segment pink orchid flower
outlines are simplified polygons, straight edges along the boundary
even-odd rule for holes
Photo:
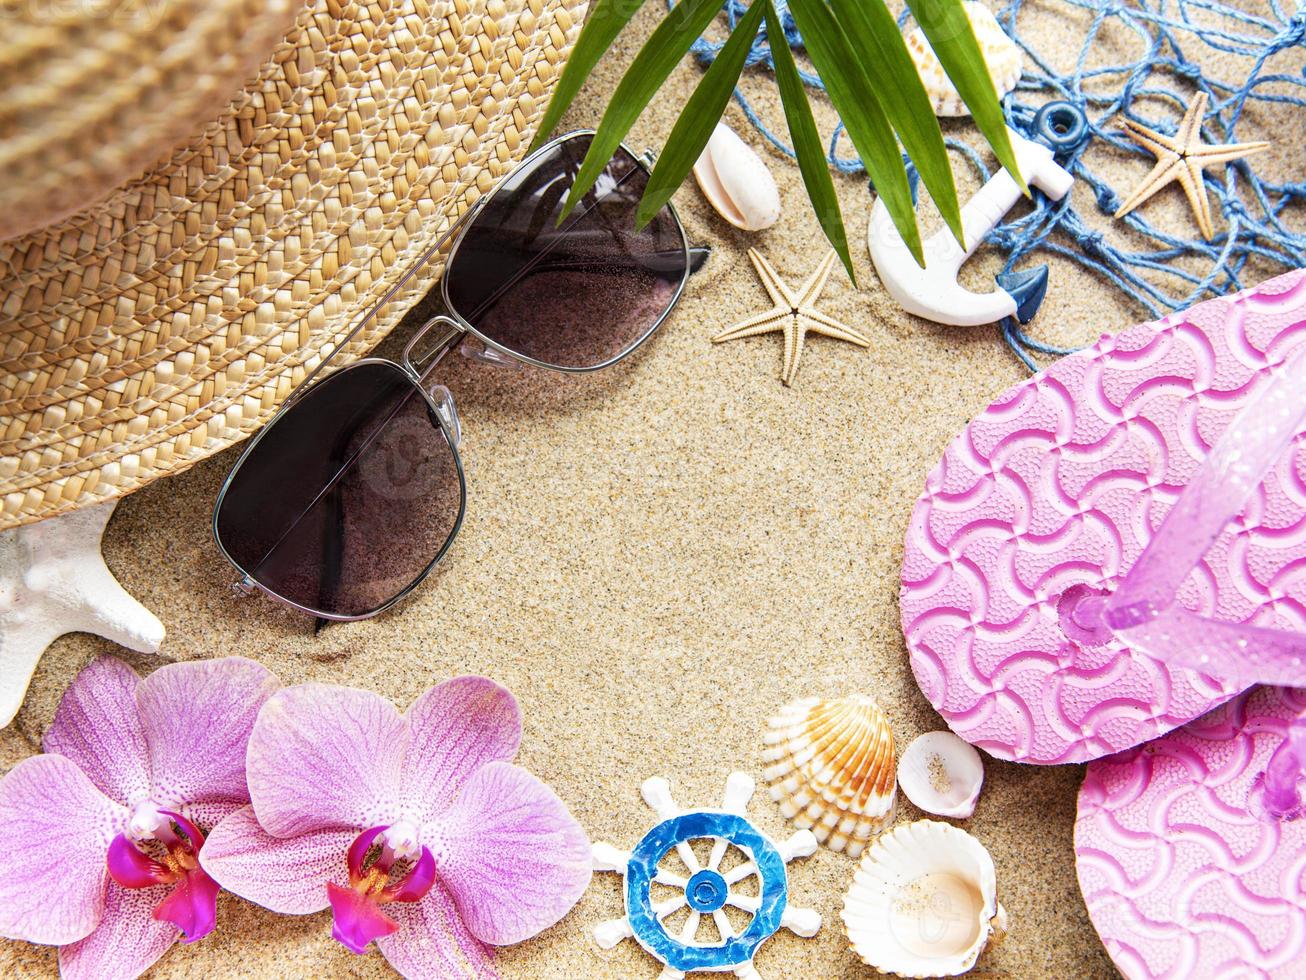
[[[279,913],[306,914],[332,908],[335,938],[358,954],[374,941],[388,961],[409,980],[465,975],[493,976],[489,945],[521,942],[557,922],[579,899],[591,876],[590,848],[584,831],[548,786],[511,762],[522,736],[518,707],[510,691],[484,678],[460,677],[425,691],[404,715],[376,693],[314,683],[282,689],[267,702],[255,725],[246,759],[252,805],[230,815],[211,832],[202,855],[202,867],[226,889]]]
[[[138,977],[180,937],[191,943],[214,928],[218,887],[199,865],[205,838],[202,829],[248,804],[244,753],[258,710],[279,685],[273,673],[251,660],[237,657],[166,665],[143,679],[121,660],[101,656],[81,672],[65,694],[43,742],[46,753],[21,761],[0,782],[0,936],[59,946],[59,966],[64,980],[113,980]]]

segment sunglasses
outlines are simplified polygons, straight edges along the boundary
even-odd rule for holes
[[[400,361],[362,358],[316,381],[329,357],[311,373],[245,449],[219,493],[212,522],[217,546],[242,576],[239,592],[261,591],[290,606],[325,620],[359,620],[379,614],[403,598],[434,570],[460,530],[467,489],[459,453],[460,423],[451,393],[430,379],[434,366],[461,340],[469,357],[491,363],[522,363],[564,372],[588,372],[616,364],[646,341],[675,307],[690,273],[706,258],[707,249],[690,249],[678,216],[669,204],[638,231],[635,212],[649,180],[648,163],[622,146],[568,218],[558,218],[594,134],[579,131],[558,138],[529,155],[442,237],[333,350],[339,352],[429,259],[451,242],[440,287],[446,314],[429,319],[407,344]]]

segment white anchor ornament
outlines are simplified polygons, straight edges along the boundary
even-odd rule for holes
[[[1023,194],[1006,169],[1000,169],[962,208],[964,249],[945,227],[923,243],[926,267],[919,266],[896,228],[882,199],[875,201],[868,232],[868,244],[877,273],[888,292],[908,312],[937,323],[966,326],[989,324],[1013,315],[1023,324],[1031,319],[1043,299],[1047,283],[1047,266],[997,276],[998,290],[979,294],[962,287],[956,279],[962,265]],[[1035,128],[1047,146],[1007,130],[1017,162],[1027,182],[1059,201],[1070,191],[1074,177],[1054,160],[1053,150],[1069,150],[1087,138],[1088,129],[1081,111],[1066,102],[1049,103],[1035,118]]]
[[[805,938],[815,935],[822,922],[817,911],[789,906],[786,864],[816,851],[819,843],[809,830],[801,830],[777,845],[746,818],[746,807],[755,790],[755,781],[742,771],[729,775],[722,809],[681,810],[672,798],[669,781],[660,777],[649,778],[640,791],[660,820],[629,853],[603,842],[593,845],[594,869],[623,874],[626,917],[603,922],[593,929],[598,944],[607,949],[630,937],[665,966],[658,980],[679,980],[692,971],[729,972],[748,980],[761,980],[752,962],[759,947],[782,926]],[[697,937],[705,915],[713,920],[719,939],[700,942]],[[708,839],[713,845],[706,863],[701,862],[689,842]],[[735,930],[725,911],[728,906],[750,916],[747,925]],[[678,931],[668,928],[666,921],[685,907],[689,914]],[[687,875],[661,866],[674,850]],[[726,869],[722,862],[732,847],[741,853],[742,862]],[[654,884],[676,892],[670,898],[654,901]],[[756,888],[745,891],[738,886],[755,876]]]
[[[101,553],[102,535],[117,504],[114,500],[65,515],[0,533],[0,727],[8,725],[20,708],[39,657],[56,638],[70,632],[92,632],[138,652],[156,653],[165,635],[164,625],[120,585],[104,563]]]

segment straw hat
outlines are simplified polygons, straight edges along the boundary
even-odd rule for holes
[[[253,78],[202,131],[106,198],[54,224],[0,242],[0,530],[122,495],[206,457],[253,432],[333,346],[475,200],[523,155],[584,14],[585,0],[311,0]],[[345,352],[351,357],[374,345],[428,289],[440,270],[432,265],[413,278]],[[188,68],[170,61],[159,82]]]
[[[72,3],[30,1],[7,15],[0,64],[0,174],[0,240],[31,231],[99,201],[216,117],[293,23],[303,4],[297,0],[76,0]]]

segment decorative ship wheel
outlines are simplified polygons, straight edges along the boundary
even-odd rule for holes
[[[739,977],[758,979],[753,961],[759,947],[782,926],[805,938],[814,935],[822,924],[818,912],[788,906],[787,864],[795,858],[812,854],[819,845],[810,830],[800,830],[778,846],[749,821],[745,809],[755,790],[754,779],[738,771],[729,776],[722,808],[682,811],[673,800],[668,780],[653,776],[642,784],[641,794],[661,820],[627,853],[603,842],[593,845],[595,869],[623,873],[626,917],[601,923],[594,930],[597,942],[606,949],[631,936],[664,966],[660,980],[679,980],[692,971],[733,972]],[[706,860],[694,848],[694,842],[711,842]],[[699,935],[711,929],[704,920],[710,919],[717,935],[713,940]],[[680,862],[685,873],[665,867],[669,860]]]

